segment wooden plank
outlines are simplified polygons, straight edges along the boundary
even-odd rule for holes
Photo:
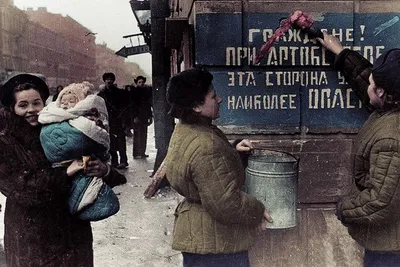
[[[363,249],[351,238],[347,232],[347,228],[342,225],[339,220],[337,220],[334,207],[330,208],[311,208],[303,210],[305,219],[302,223],[306,224],[307,230],[307,249],[308,253],[307,262],[308,262],[307,266],[329,266],[352,267],[361,267]]]
[[[359,13],[393,13],[400,12],[400,1],[386,0],[380,0],[382,1],[376,0],[361,0],[359,4]]]
[[[256,267],[263,267],[267,266],[272,267],[286,267],[291,266],[302,267],[306,267],[307,252],[304,248],[304,244],[306,244],[306,229],[300,226],[294,227],[295,228],[277,230],[275,229],[268,229],[263,233],[261,233],[254,247],[249,252],[251,266]]]
[[[308,205],[304,205],[298,209],[299,224],[295,227],[290,229],[278,230],[271,230],[267,229],[266,232],[260,234],[255,246],[249,252],[250,259],[252,267],[286,267],[290,266],[303,267],[331,267],[335,266],[346,267],[361,267],[362,263],[363,249],[348,235],[347,230],[337,219],[335,215],[335,209],[334,205],[315,207]]]
[[[298,201],[301,203],[318,203],[335,202],[342,196],[348,193],[351,189],[352,177],[351,153],[352,143],[352,139],[331,139],[329,140],[310,140],[304,143],[300,156],[299,165],[298,192]]]
[[[298,203],[329,203],[337,201],[341,196],[345,195],[350,191],[352,184],[352,162],[351,151],[353,142],[351,138],[340,138],[313,139],[274,140],[261,140],[254,144],[256,149],[276,150],[289,153],[299,160],[298,185],[297,195],[298,194]]]
[[[317,12],[318,13],[329,13],[327,12],[336,13],[353,13],[353,1],[295,1],[278,1],[280,0],[272,1],[262,1],[251,0],[249,2],[248,9],[243,12],[267,13],[271,13],[286,12],[291,13],[297,10],[302,10],[311,13]]]
[[[191,16],[191,12],[192,12],[195,1],[196,0],[188,0],[184,1],[180,0],[179,3],[179,9],[178,7],[179,12],[179,16],[182,17],[187,17]]]
[[[163,179],[166,179],[166,165],[164,160],[163,160],[158,169],[151,179],[150,183],[149,184],[144,193],[145,198],[149,198],[153,197],[159,188],[160,185]]]
[[[195,7],[194,5],[195,13],[195,14],[210,13],[242,13],[242,3],[243,2],[235,0],[237,1],[195,1]]]

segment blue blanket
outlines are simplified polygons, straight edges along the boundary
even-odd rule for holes
[[[43,125],[40,136],[40,140],[46,156],[50,162],[55,163],[61,162],[67,160],[80,159],[84,156],[89,156],[93,154],[104,154],[107,150],[105,147],[92,140],[77,129],[73,127],[66,121],[62,122]],[[68,207],[71,214],[76,214],[82,220],[97,221],[108,217],[118,212],[120,208],[118,198],[112,190],[107,184],[103,183],[95,202],[86,207],[82,210],[78,211],[77,209],[92,179],[95,179],[81,172],[74,176],[68,202]]]
[[[82,210],[78,212],[77,209],[89,184],[91,180],[96,178],[88,177],[85,173],[80,173],[74,178],[68,201],[68,206],[70,214],[75,214],[82,220],[96,221],[104,219],[115,214],[119,211],[120,207],[118,198],[113,191],[107,184],[103,184],[97,198],[95,202]]]
[[[66,121],[62,122],[43,125],[40,136],[40,140],[47,158],[50,162],[55,163],[67,160],[78,159],[85,155],[89,156],[93,154],[101,154],[107,151],[105,147],[97,143],[72,126]]]

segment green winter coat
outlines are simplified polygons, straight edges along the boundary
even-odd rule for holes
[[[166,159],[166,175],[172,187],[185,198],[177,207],[175,213],[175,222],[173,236],[173,249],[185,252],[204,254],[233,253],[248,250],[255,240],[256,228],[262,221],[264,205],[253,197],[241,191],[244,181],[244,168],[238,153],[232,147],[224,135],[217,127],[210,125],[193,125],[178,123],[172,136]]]
[[[400,109],[388,110],[375,110],[360,130],[356,140],[354,155],[354,179],[357,191],[342,200],[338,206],[338,217],[347,226],[351,236],[366,249],[374,251],[400,251]],[[340,69],[355,92],[372,112],[373,107],[368,105],[369,101],[367,92],[369,75],[371,71],[371,64],[355,51],[345,50],[337,58],[336,66]]]

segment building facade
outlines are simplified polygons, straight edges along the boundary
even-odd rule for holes
[[[14,6],[12,1],[2,1],[0,7],[0,76],[4,78],[9,74],[15,72],[22,72],[39,73],[44,75],[50,88],[54,88],[58,85],[66,85],[72,82],[86,81],[95,82],[95,67],[96,61],[95,50],[95,37],[90,34],[86,36],[88,30],[70,17],[49,13],[44,7],[37,10],[29,9],[25,11],[19,9]]]
[[[95,34],[70,17],[47,12],[47,8],[39,8],[35,10],[28,8],[25,12],[13,6],[13,1],[0,0],[0,81],[13,72],[26,72],[43,74],[49,87],[53,89],[59,85],[65,86],[73,82],[88,81],[98,86],[102,83],[101,75],[105,72],[111,71],[116,74],[118,85],[132,84],[134,78],[139,75],[146,76],[144,71],[135,63],[125,62],[124,58],[117,56],[114,51],[105,45],[95,45]]]
[[[12,1],[2,1],[0,7],[0,73],[17,70],[26,71],[28,70],[28,56],[26,53],[26,45],[24,37],[28,29],[28,19],[25,13],[12,5]]]
[[[46,8],[38,8],[37,10],[29,9],[26,12],[30,21],[34,22],[51,31],[62,38],[55,38],[50,57],[50,66],[49,67],[53,73],[52,77],[57,79],[59,77],[53,77],[58,73],[68,73],[69,82],[75,82],[84,81],[95,82],[95,78],[96,72],[95,68],[96,60],[96,52],[95,35],[88,29],[70,17],[57,14],[49,13]],[[62,56],[58,59],[56,58]]]
[[[26,34],[25,35],[25,53],[29,62],[28,67],[28,72],[35,73],[40,73],[46,76],[46,82],[52,89],[58,85],[68,85],[72,80],[70,68],[71,70],[68,45],[69,40],[63,35],[46,28],[35,22],[31,21],[28,25]]]

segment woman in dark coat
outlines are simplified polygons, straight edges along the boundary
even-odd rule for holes
[[[5,226],[5,232],[4,241],[7,266],[23,267],[52,266],[56,267],[65,266],[93,266],[92,232],[89,221],[80,221],[69,214],[66,207],[68,194],[72,179],[67,176],[64,168],[52,168],[45,157],[39,141],[40,125],[38,121],[38,112],[44,108],[44,102],[49,96],[48,88],[44,81],[35,76],[27,74],[20,74],[10,79],[0,89],[0,99],[5,108],[1,109],[0,114],[3,129],[0,135],[0,190],[7,198],[4,222]],[[91,160],[87,169],[89,175],[102,177],[107,174],[112,185],[123,182],[123,178],[116,173],[99,160]]]

